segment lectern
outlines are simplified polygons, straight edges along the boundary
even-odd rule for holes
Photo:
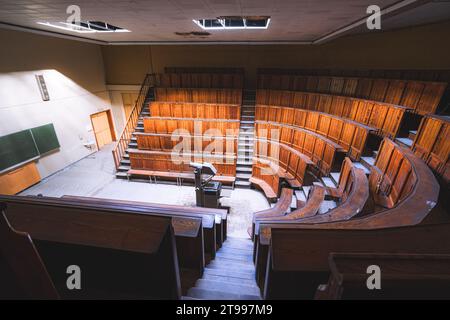
[[[220,182],[211,182],[211,180],[215,175],[217,173],[217,169],[210,163],[201,163],[191,162],[189,166],[194,168],[195,180],[196,202],[197,206],[213,208],[219,208],[219,200],[222,186]]]

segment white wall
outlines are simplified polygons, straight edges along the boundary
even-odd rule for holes
[[[136,85],[106,85],[109,93],[109,97],[111,105],[111,109],[115,120],[115,127],[117,132],[118,138],[121,133],[127,121],[123,104],[122,93],[133,93],[138,94],[140,90],[140,86]]]
[[[103,65],[100,46],[86,43],[46,37],[21,32],[0,30],[0,42],[2,46],[0,50],[0,136],[53,122],[61,147],[59,151],[45,156],[38,161],[38,169],[42,178],[46,177],[91,153],[83,144],[89,141],[95,141],[90,118],[91,114],[111,108],[109,94],[105,86]],[[51,100],[46,103],[42,100],[35,76],[37,74],[43,74]]]

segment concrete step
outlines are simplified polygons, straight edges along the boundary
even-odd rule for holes
[[[319,214],[323,214],[328,212],[328,211],[337,207],[337,203],[335,201],[327,200],[323,200],[321,204],[318,212]]]
[[[249,181],[245,181],[240,180],[236,181],[235,182],[235,186],[237,187],[241,187],[248,188],[252,185],[251,184]]]
[[[254,286],[255,280],[253,279],[245,279],[236,277],[228,276],[222,276],[210,274],[205,274],[204,272],[202,279],[206,280],[217,281],[221,281],[229,283],[252,286],[253,284]]]
[[[253,162],[251,161],[237,160],[236,164],[239,166],[252,166],[253,164]]]
[[[130,171],[131,167],[128,165],[122,165],[118,167],[118,172],[128,172],[129,169]]]
[[[337,186],[339,182],[340,172],[331,172],[330,174],[330,178],[334,181]]]
[[[412,146],[413,142],[413,140],[408,138],[396,138],[395,140],[396,142],[409,148],[410,147]]]
[[[253,126],[254,122],[255,121],[247,120],[241,120],[240,123],[243,124],[252,124]]]
[[[306,198],[308,198],[309,192],[311,188],[311,186],[303,186],[302,188]]]
[[[363,169],[366,175],[369,175],[370,173],[369,169],[361,163],[359,162],[353,162],[355,167],[362,169]]]
[[[209,265],[208,263],[208,268],[223,269],[231,270],[244,271],[249,271],[247,272],[255,271],[255,268],[252,262],[245,263],[237,261],[233,261],[229,262],[224,259],[223,259],[219,262],[215,260],[213,260]]]
[[[130,160],[124,159],[122,160],[121,160],[120,164],[125,166],[129,166],[130,164]]]
[[[295,190],[295,193],[296,199],[301,201],[306,202],[307,200],[305,195],[303,191],[304,190]]]
[[[127,175],[126,172],[117,172],[116,174],[116,178],[123,179],[127,179]]]
[[[327,177],[322,177],[321,179],[323,184],[327,187],[334,188],[336,188],[337,185],[335,183],[331,178]]]
[[[243,119],[245,121],[250,121],[254,123],[255,116],[253,115],[242,115],[241,118],[241,123]]]
[[[237,172],[245,172],[250,173],[252,172],[252,168],[250,167],[237,166],[236,169]]]
[[[238,151],[238,153],[243,154],[253,154],[253,150],[254,152],[253,148],[249,148],[245,149],[243,148],[239,148]]]
[[[130,142],[128,146],[131,148],[138,148],[138,144],[135,142]]]
[[[219,291],[226,292],[234,294],[238,294],[253,295],[258,296],[260,293],[260,289],[256,285],[256,283],[252,286],[234,283],[228,283],[224,281],[207,280],[203,279],[198,279],[195,285],[197,288],[209,290]]]
[[[236,178],[247,180],[251,178],[252,174],[251,176],[251,172],[250,174],[242,173],[237,173],[236,176]]]
[[[211,268],[205,267],[203,275],[210,275],[226,277],[232,277],[240,279],[249,280],[254,280],[255,278],[255,272],[253,271],[247,271],[241,270],[243,271],[220,270],[215,268]]]
[[[197,288],[190,288],[186,296],[199,299],[218,300],[260,300],[262,299],[258,296],[254,295],[247,295],[233,294],[225,292],[212,290],[208,290]]]
[[[375,158],[371,157],[361,157],[361,162],[366,162],[364,163],[370,166],[373,166],[375,163]]]

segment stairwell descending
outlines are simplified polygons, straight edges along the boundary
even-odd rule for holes
[[[256,90],[243,90],[243,103],[241,109],[240,128],[238,140],[236,175],[236,181],[235,186],[243,188],[250,188],[251,184],[249,180],[252,173],[252,163],[254,143],[255,114]]]

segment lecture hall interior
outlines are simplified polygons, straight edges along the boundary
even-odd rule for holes
[[[324,0],[107,0],[0,0],[0,300],[186,300],[235,300],[329,300],[450,299],[450,85],[450,0]]]

